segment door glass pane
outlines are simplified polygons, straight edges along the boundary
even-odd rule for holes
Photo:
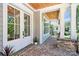
[[[28,21],[27,20],[27,16],[28,15],[24,14],[24,36],[26,37],[28,33],[27,26]]]
[[[13,40],[14,38],[14,24],[8,24],[8,40]]]
[[[16,8],[15,10],[15,39],[20,38],[20,10],[19,12]]]
[[[25,38],[26,36],[30,36],[30,16],[26,14],[24,14],[24,34]]]
[[[24,36],[26,37],[28,33],[27,31],[27,26],[25,26],[26,28],[24,28]]]
[[[24,24],[25,28],[28,22],[27,19],[27,15],[25,13],[24,15]]]
[[[14,16],[13,16],[9,14],[8,15],[8,23],[14,23]]]
[[[14,38],[14,8],[13,8],[9,6],[8,7],[8,40],[13,40]]]
[[[28,25],[30,25],[30,16],[28,16]]]
[[[16,8],[15,11],[15,24],[21,25],[20,24],[20,10],[19,12]]]
[[[28,25],[28,36],[30,36],[30,25]]]
[[[19,38],[20,36],[20,25],[15,25],[15,39]]]
[[[43,22],[44,26],[44,34],[48,33],[49,31],[49,22],[48,24],[47,20],[44,19],[43,21],[45,22]]]
[[[30,36],[30,16],[28,14],[28,25],[27,23],[28,29],[28,36]]]
[[[8,21],[8,41],[11,40],[12,40],[16,39],[20,37],[20,11],[19,11],[16,9],[10,6],[9,5],[7,9],[8,11],[8,19],[7,17]]]

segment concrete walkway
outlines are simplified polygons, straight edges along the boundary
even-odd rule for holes
[[[23,49],[20,51],[16,53],[16,55],[21,56],[77,56],[77,54],[75,52],[75,48],[72,42],[68,41],[70,42],[60,41],[58,42],[57,40],[53,38],[49,38],[47,41],[40,45],[32,45]]]

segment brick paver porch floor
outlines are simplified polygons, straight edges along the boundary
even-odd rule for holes
[[[47,40],[47,41],[40,45],[32,45],[23,49],[20,51],[16,53],[16,55],[21,56],[77,56],[76,51],[75,53],[75,48],[72,42],[68,41],[67,42],[63,41],[61,42],[60,40],[58,44],[57,41],[57,40],[53,38],[51,38]],[[56,45],[57,42],[58,45]]]

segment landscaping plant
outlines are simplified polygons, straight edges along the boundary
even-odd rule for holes
[[[13,47],[7,46],[3,49],[3,52],[0,52],[1,55],[4,56],[11,56],[13,53],[14,52]]]

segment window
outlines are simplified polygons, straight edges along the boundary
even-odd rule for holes
[[[8,19],[7,17],[8,23],[8,41],[20,38],[20,11],[10,6],[8,6],[7,10],[8,8]]]
[[[49,24],[44,18],[44,34],[48,33],[49,31]]]
[[[54,25],[52,24],[50,24],[50,34],[53,35],[54,35]]]
[[[70,39],[71,33],[70,35],[71,29],[71,8],[69,6],[66,10],[64,17],[65,24],[64,28],[65,26],[65,30],[64,35],[66,39]]]
[[[50,33],[53,37],[57,37],[59,32],[58,25],[58,20],[53,20],[52,22],[51,20],[50,27]]]
[[[77,36],[79,39],[79,5],[77,6],[76,17],[76,22],[77,32]]]
[[[24,14],[24,37],[29,36],[30,36],[30,16],[26,14]]]

